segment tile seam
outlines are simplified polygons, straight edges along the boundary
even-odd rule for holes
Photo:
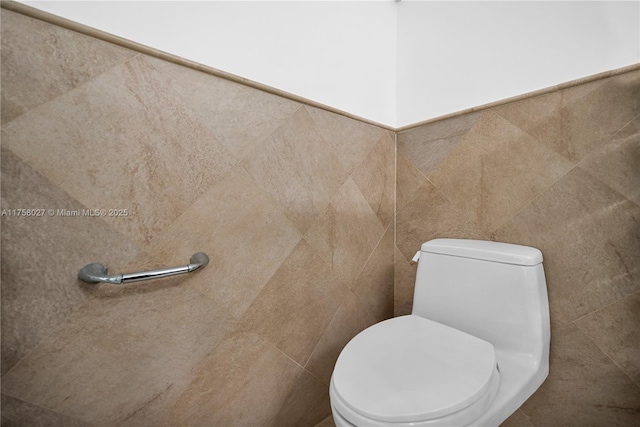
[[[518,216],[524,209],[528,207],[544,195],[554,186],[562,180],[577,168],[577,164],[571,167],[567,172],[560,176],[556,180],[551,183],[543,190],[529,201],[520,207],[514,214],[507,218],[503,221],[495,228],[491,231],[490,235],[492,236],[502,228],[509,224],[512,220]]]
[[[315,107],[355,120],[395,132],[395,127],[383,124],[303,97],[245,78],[193,61],[114,35],[68,19],[57,16],[17,2],[13,0],[4,0],[0,2],[0,7],[50,24],[129,49],[133,51],[190,68],[202,72],[256,89],[270,94]]]
[[[13,0],[0,1],[0,7],[36,19],[107,42],[144,54],[148,55],[247,86],[264,92],[325,110],[354,120],[373,125],[394,132],[401,132],[428,124],[503,105],[577,86],[610,77],[632,72],[640,69],[640,63],[633,64],[585,77],[576,79],[537,90],[458,111],[400,127],[386,125],[285,91],[205,65],[117,36],[108,33],[37,9],[17,2]]]
[[[576,164],[576,166],[580,166],[586,159],[592,155],[596,154],[596,152],[600,150],[603,146],[609,142],[617,135],[634,121],[639,118],[640,118],[640,114],[638,114],[617,129],[608,136],[602,139],[601,144],[595,147],[585,154]]]
[[[423,178],[430,184],[435,187],[435,186],[423,172],[416,166],[414,162],[409,159],[406,155],[400,151],[396,150],[396,189],[398,188],[397,175],[397,169],[398,157],[401,156],[414,167]],[[417,198],[419,194],[416,194],[412,199],[404,203],[403,208],[412,203]],[[397,192],[396,195],[396,210],[395,212],[397,217],[398,210],[397,205]]]
[[[42,410],[47,411],[72,420],[84,423],[84,424],[92,426],[97,426],[94,424],[86,421],[75,417],[63,414],[59,412],[39,405],[17,397],[11,395],[3,392],[2,394],[6,396],[19,401],[36,407]]]
[[[433,118],[411,124],[394,128],[397,132],[401,132],[429,124],[465,115],[471,113],[486,110],[493,108],[544,95],[604,79],[640,70],[640,63],[637,63],[580,78],[561,83],[551,86],[489,103],[454,112]]]
[[[635,385],[640,389],[640,384],[633,379],[613,358],[608,352],[592,339],[590,335],[585,332],[579,325],[577,322],[582,318],[601,310],[602,309],[598,309],[593,312],[579,318],[571,322],[602,354],[621,372]],[[611,303],[607,307],[611,305],[616,303]],[[632,293],[628,296],[633,295]],[[629,296],[622,298],[623,299]]]
[[[116,63],[107,69],[91,77],[68,90],[55,96],[48,100],[32,107],[7,122],[2,124],[2,130],[12,123],[38,109],[57,101],[59,99],[88,85],[101,77],[126,64],[138,58],[143,54],[136,52],[135,54],[128,58]],[[4,5],[4,0],[0,1],[0,5]]]
[[[380,236],[374,247],[369,254],[367,258],[363,263],[361,268],[359,268],[357,276],[355,278],[354,282],[357,283],[361,276],[365,268],[369,262],[380,245],[386,234],[391,227],[392,226],[391,222],[385,227],[383,227],[383,231]],[[355,295],[356,288],[351,289]]]

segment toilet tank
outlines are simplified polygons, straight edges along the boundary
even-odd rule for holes
[[[548,352],[550,333],[548,299],[541,253],[537,248],[487,241],[452,239],[437,239],[422,244],[416,279],[412,314],[427,318],[463,331],[492,343],[496,349],[539,357]]]

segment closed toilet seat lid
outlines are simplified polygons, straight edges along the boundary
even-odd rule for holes
[[[442,324],[415,315],[408,315],[387,320],[366,329],[352,339],[342,351],[336,363],[332,379],[334,390],[342,402],[352,410],[367,418],[384,422],[418,422],[446,416],[469,406],[489,392],[491,383],[496,381],[496,360],[493,344]]]

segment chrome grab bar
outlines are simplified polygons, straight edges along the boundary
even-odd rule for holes
[[[191,272],[204,267],[208,264],[209,258],[205,253],[200,252],[193,254],[188,265],[184,266],[166,268],[133,273],[107,275],[107,267],[99,263],[94,263],[88,264],[79,270],[78,277],[81,280],[88,283],[98,283],[100,282],[114,284],[124,284],[132,282],[154,279],[174,275]]]

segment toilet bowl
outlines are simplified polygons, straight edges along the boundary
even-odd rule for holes
[[[366,329],[353,338],[342,351],[337,361],[331,378],[330,395],[334,421],[338,427],[367,426],[497,426],[516,410],[541,384],[547,376],[550,333],[548,303],[541,253],[537,249],[503,243],[454,239],[436,239],[422,245],[417,272],[412,314],[383,321]]]

